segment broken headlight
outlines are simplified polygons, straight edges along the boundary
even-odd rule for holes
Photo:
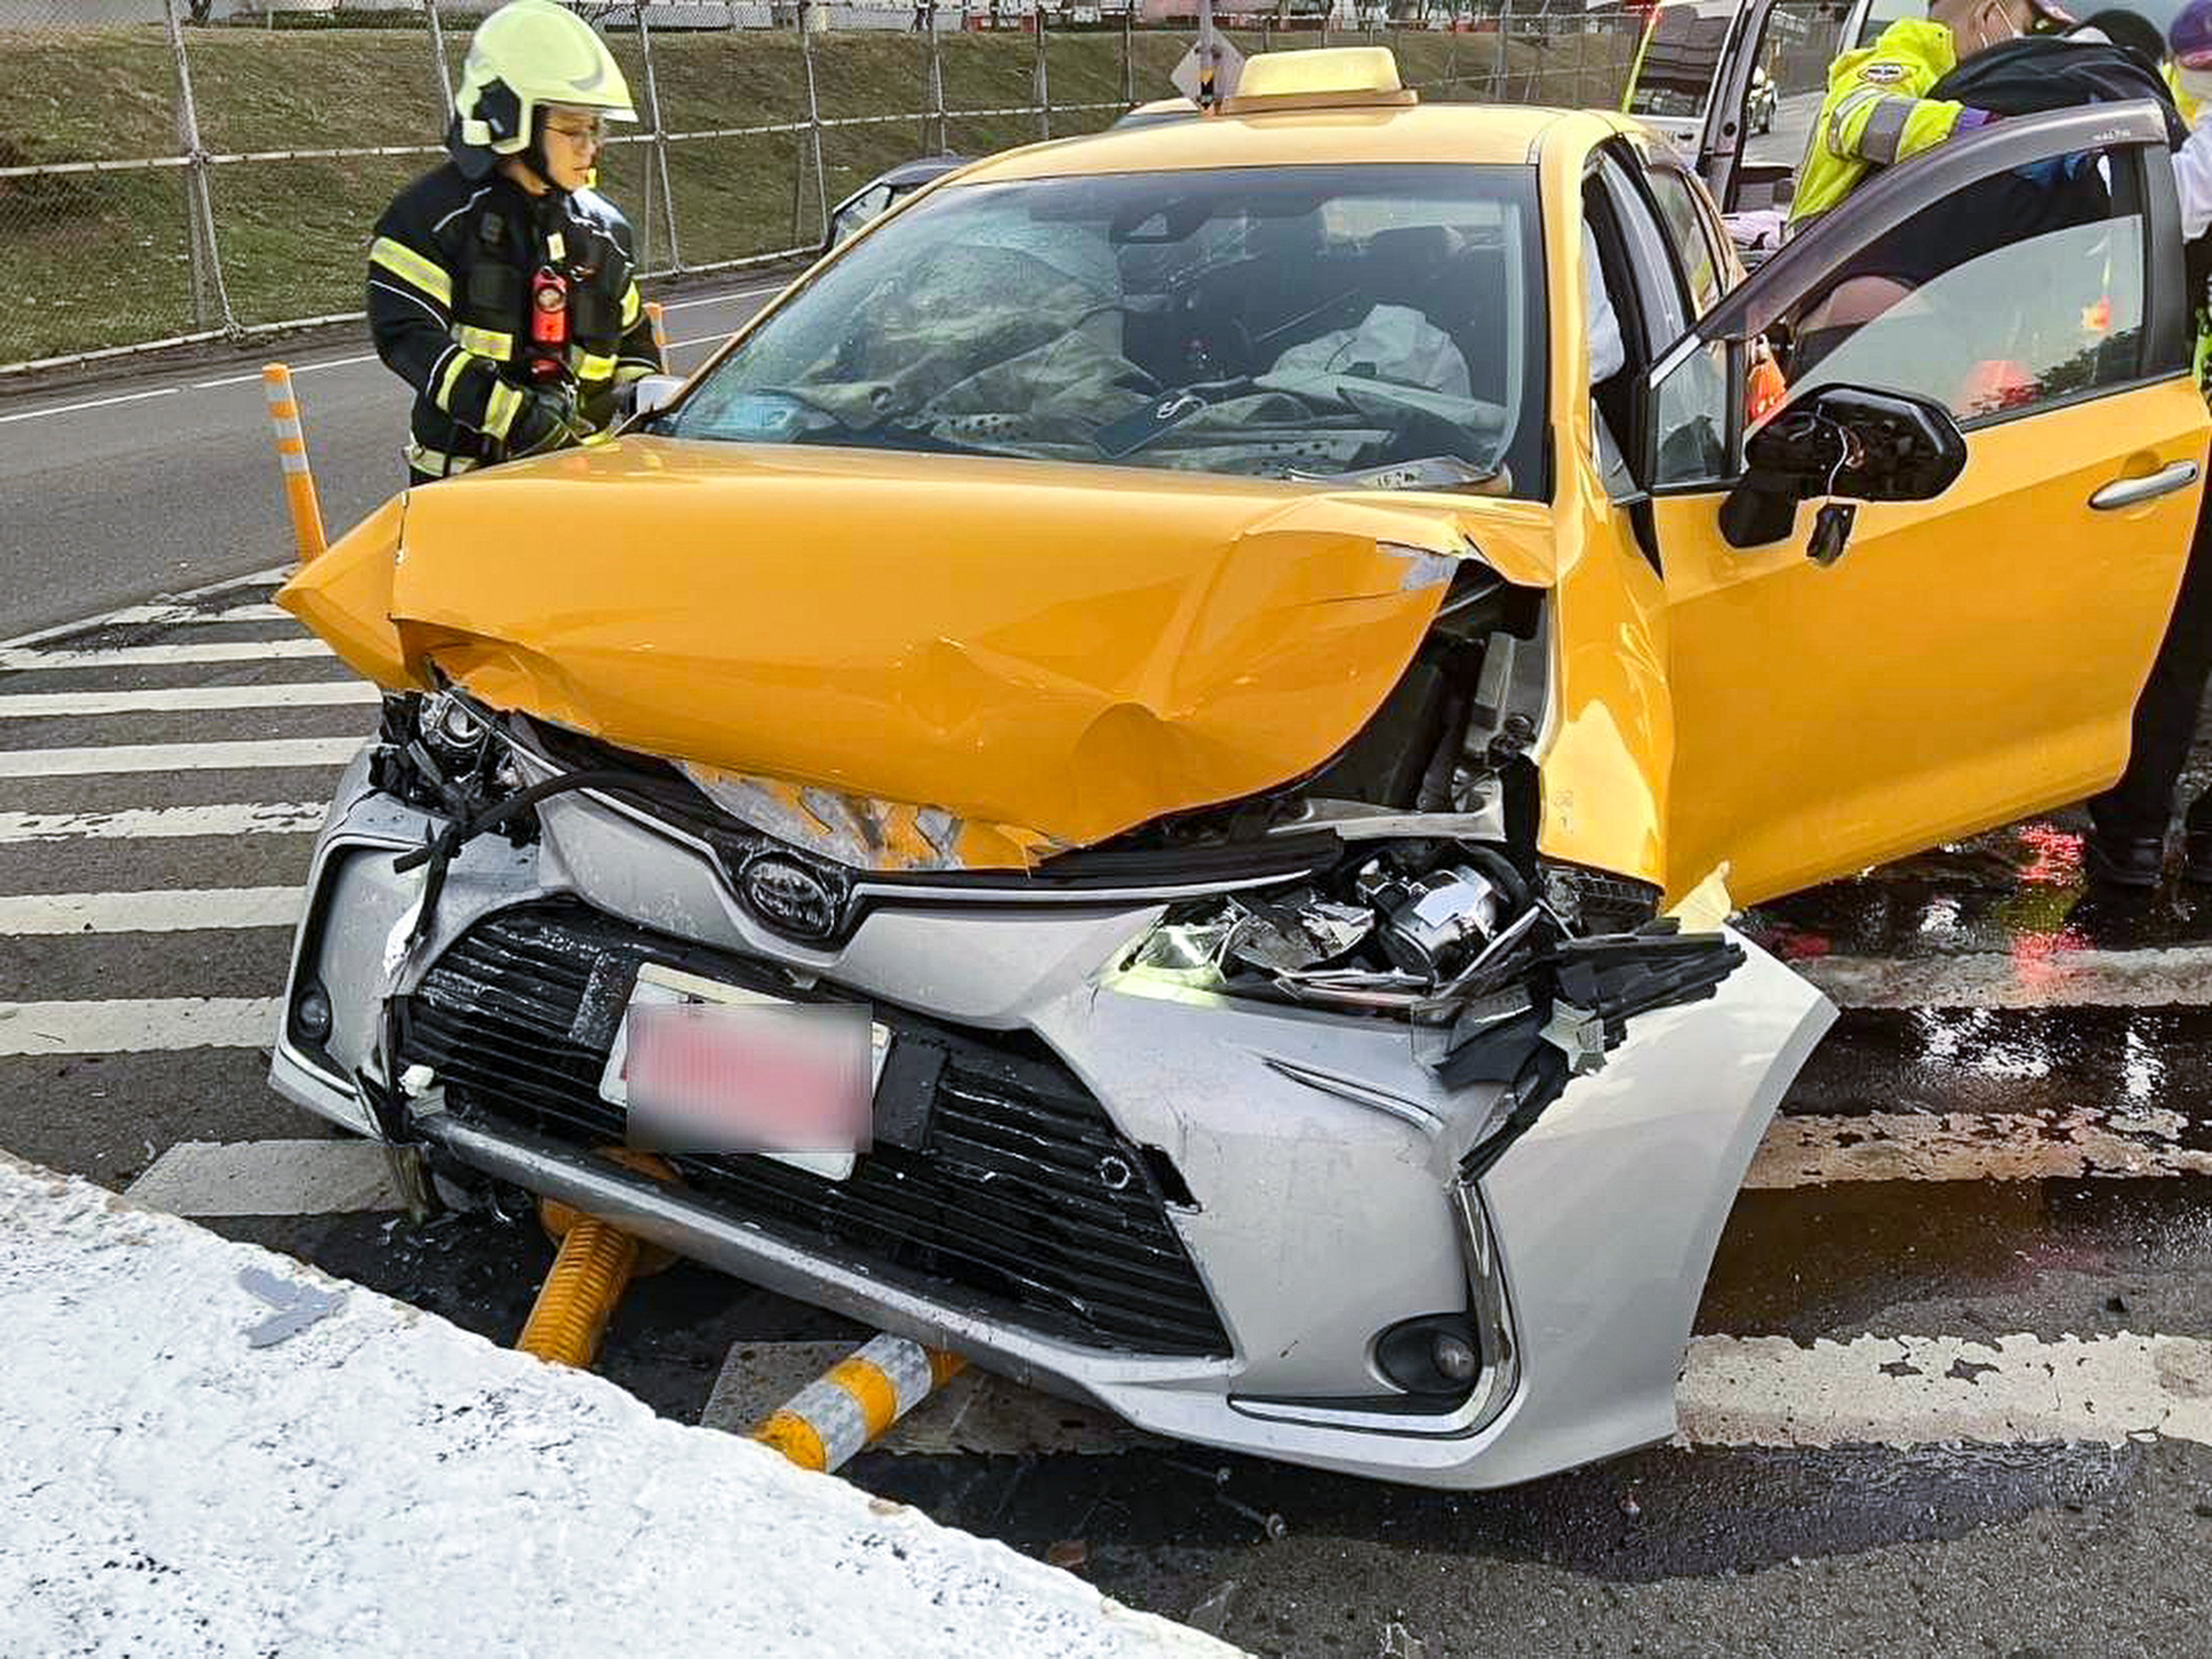
[[[1449,1088],[1509,1085],[1517,1113],[1540,1111],[1570,1077],[1596,1070],[1638,1013],[1708,996],[1743,959],[1743,950],[1718,932],[1683,933],[1674,921],[1653,917],[1657,890],[1601,872],[1550,869],[1533,885],[1494,848],[1420,840],[1361,857],[1330,879],[1261,895],[1231,895],[1176,907],[1138,947],[1128,970],[1199,990],[1401,1018],[1410,1025],[1413,1057]]]
[[[370,780],[376,787],[424,811],[451,818],[465,818],[514,791],[521,782],[507,744],[489,712],[458,693],[447,690],[432,694],[409,692],[384,697],[379,744],[370,755]]]

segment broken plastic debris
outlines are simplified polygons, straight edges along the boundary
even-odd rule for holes
[[[1245,915],[1229,933],[1224,954],[1235,960],[1271,973],[1297,973],[1336,960],[1358,945],[1375,929],[1376,917],[1370,908],[1307,897],[1283,902],[1255,902],[1244,904]]]
[[[1690,890],[1667,915],[1678,921],[1684,933],[1706,933],[1718,930],[1735,908],[1727,884],[1732,866],[1724,860]]]
[[[1566,1055],[1570,1075],[1585,1075],[1604,1066],[1607,1042],[1603,1020],[1598,1015],[1560,1000],[1553,1003],[1552,1016],[1540,1035]]]
[[[247,1333],[248,1346],[257,1349],[272,1346],[334,1313],[346,1298],[343,1289],[327,1291],[283,1278],[260,1267],[241,1268],[238,1282],[247,1291],[278,1310]]]

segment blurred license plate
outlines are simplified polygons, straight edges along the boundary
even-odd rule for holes
[[[643,1150],[676,1153],[759,1154],[836,1181],[848,1177],[871,1137],[873,1095],[892,1036],[860,1005],[799,1003],[652,963],[642,963],[599,1085],[601,1097],[625,1109],[628,1144]]]

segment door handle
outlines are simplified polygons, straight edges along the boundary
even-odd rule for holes
[[[2090,497],[2088,505],[2095,510],[2108,511],[2128,507],[2193,485],[2199,475],[2199,465],[2194,460],[2176,461],[2146,477],[2118,478],[2100,489]]]

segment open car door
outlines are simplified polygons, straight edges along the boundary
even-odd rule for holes
[[[1830,66],[1838,55],[1869,42],[1899,16],[1925,15],[1917,0],[1744,0],[1734,15],[1697,139],[1694,167],[1724,215],[1785,211],[1814,132]]]
[[[2163,120],[2147,104],[2095,106],[2008,120],[1882,174],[1788,246],[1658,360],[1645,391],[1642,462],[1665,574],[1676,750],[1669,796],[1669,887],[1680,888],[1727,858],[1741,901],[1808,884],[2094,793],[2124,765],[2131,711],[2171,611],[2197,514],[2209,423],[2192,378],[2178,207]],[[1751,427],[1745,392],[1768,354],[1787,383],[1780,411]]]

